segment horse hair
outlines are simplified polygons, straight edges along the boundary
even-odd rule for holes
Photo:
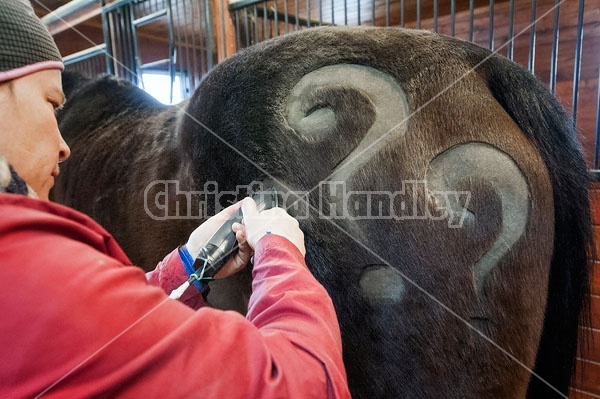
[[[316,187],[361,144],[378,121],[382,103],[348,75],[348,82],[301,85],[302,79],[322,79],[333,71],[358,71],[380,93],[395,85],[407,101],[397,106],[396,118],[411,113],[399,127],[406,130],[346,180],[354,190],[390,190],[406,179],[424,179],[434,160],[459,148],[493,151],[514,164],[527,184],[531,205],[524,234],[497,263],[479,293],[472,286],[471,269],[493,244],[502,225],[503,198],[494,183],[466,167],[445,173],[468,173],[456,189],[474,193],[470,207],[476,221],[458,230],[434,221],[326,221],[314,216],[300,222],[306,236],[307,265],[332,296],[341,327],[346,368],[353,398],[394,397],[502,398],[523,395],[530,399],[567,396],[575,370],[580,324],[589,318],[590,265],[593,250],[588,189],[590,182],[573,123],[556,98],[526,69],[477,45],[427,32],[390,28],[317,28],[282,36],[245,49],[212,69],[189,100],[177,106],[163,106],[131,84],[107,76],[92,81],[66,73],[62,77],[68,102],[59,115],[60,128],[73,151],[71,162],[66,162],[53,195],[59,201],[92,215],[115,236],[135,263],[148,269],[184,240],[198,221],[150,221],[142,210],[144,189],[151,180],[179,180],[181,190],[200,190],[207,181],[217,182],[223,191],[251,181],[267,181],[300,190]],[[213,303],[223,308],[237,308],[250,293],[248,272],[212,287]],[[534,375],[517,365],[406,280],[407,276],[489,337],[505,345],[514,356],[533,368]],[[359,284],[365,275],[397,278],[404,288],[379,299],[376,288],[367,294]],[[319,123],[296,128],[289,110],[293,101],[303,101],[300,118],[316,117]],[[415,188],[419,212],[427,207],[425,194]],[[313,194],[308,199],[313,206],[319,202]]]

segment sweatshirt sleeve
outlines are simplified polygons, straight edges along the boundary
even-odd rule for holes
[[[342,358],[339,331],[330,298],[309,272],[302,257],[291,243],[281,237],[270,235],[260,240],[256,248],[253,290],[248,319],[236,312],[218,310],[205,306],[195,310],[166,296],[164,289],[150,286],[140,268],[125,265],[107,252],[113,245],[106,235],[76,221],[24,212],[23,208],[0,208],[0,257],[3,261],[0,278],[5,287],[0,292],[0,301],[3,305],[3,322],[0,328],[0,382],[0,397],[35,397],[54,398],[77,397],[180,398],[349,398]]]
[[[170,253],[158,264],[154,270],[146,273],[146,278],[149,284],[163,289],[168,294],[183,284],[188,278],[177,248]],[[191,285],[178,300],[194,309],[198,309],[206,304],[203,296],[200,292],[194,285]]]
[[[323,287],[318,283],[305,264],[304,258],[296,247],[285,238],[275,235],[268,235],[259,240],[255,249],[255,265],[253,271],[253,293],[250,300],[247,318],[260,329],[266,344],[278,350],[272,352],[270,359],[272,376],[265,384],[274,390],[267,397],[300,397],[345,398],[349,396],[344,366],[342,359],[342,345],[338,322],[331,299]],[[318,379],[323,385],[307,386],[302,378],[295,378],[303,374],[310,375],[312,379]],[[282,381],[286,381],[286,394],[282,396],[276,385]]]

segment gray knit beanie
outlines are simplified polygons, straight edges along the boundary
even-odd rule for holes
[[[16,79],[38,71],[49,69],[64,69],[61,56],[52,37],[39,18],[35,15],[29,0],[0,0],[0,82]]]

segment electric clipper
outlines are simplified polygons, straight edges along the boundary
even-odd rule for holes
[[[209,281],[223,268],[230,256],[234,255],[237,250],[238,244],[235,235],[232,230],[233,223],[241,223],[243,217],[241,208],[231,217],[215,232],[201,249],[194,263],[195,276],[198,280]],[[258,212],[269,209],[282,206],[279,194],[273,187],[262,191],[252,196],[257,203]]]

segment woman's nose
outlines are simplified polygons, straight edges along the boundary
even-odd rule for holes
[[[59,150],[59,157],[58,161],[59,163],[65,161],[70,155],[70,149],[69,147],[61,136]]]

